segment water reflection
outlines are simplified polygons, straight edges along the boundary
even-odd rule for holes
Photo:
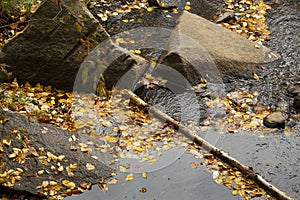
[[[184,154],[180,159],[168,166],[158,171],[148,173],[147,179],[143,178],[140,174],[134,174],[134,179],[131,181],[124,181],[115,185],[109,185],[109,190],[103,193],[97,186],[93,186],[92,190],[78,196],[67,197],[66,199],[72,200],[79,199],[93,200],[97,199],[106,200],[135,199],[151,199],[156,200],[160,199],[164,200],[171,199],[179,199],[190,200],[194,199],[205,200],[228,200],[241,199],[238,197],[232,196],[230,190],[226,190],[223,185],[218,185],[213,181],[211,173],[207,172],[206,168],[200,164],[201,160],[193,157],[195,156],[188,154]],[[119,174],[117,178],[121,180],[125,180],[126,173]],[[198,167],[194,170],[190,165],[191,162],[195,162]]]

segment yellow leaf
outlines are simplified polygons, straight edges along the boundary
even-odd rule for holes
[[[58,161],[62,161],[65,157],[65,155],[61,155],[57,157]]]
[[[133,173],[132,173],[128,175],[127,175],[125,179],[126,181],[130,181],[133,180]]]
[[[197,164],[194,162],[193,162],[190,164],[193,169],[197,168]]]
[[[3,144],[7,145],[5,146],[10,146],[11,142],[10,135],[6,135],[6,139],[3,140]]]
[[[216,179],[214,180],[217,184],[221,184],[222,183],[222,179]]]
[[[109,181],[108,184],[117,184],[118,182],[118,180],[117,179],[113,179]]]
[[[77,168],[77,164],[76,163],[74,164],[70,164],[70,169],[76,169]]]
[[[259,80],[259,76],[255,73],[253,73],[254,79]]]
[[[113,136],[107,136],[107,140],[110,142],[115,142],[116,140],[117,139]]]
[[[125,43],[124,39],[122,38],[118,38],[116,39],[116,43],[119,43],[117,44],[121,43]]]
[[[146,179],[147,179],[147,172],[142,172],[142,177]]]
[[[108,128],[112,126],[112,123],[109,121],[103,121],[102,124],[103,126],[108,127]]]
[[[237,191],[239,190],[233,190],[232,193],[232,195],[236,196],[239,192]]]
[[[104,191],[108,191],[108,184],[104,183],[98,183],[98,187],[104,192]]]
[[[87,163],[86,166],[87,170],[94,170],[95,168],[95,166],[90,163]]]
[[[169,150],[170,148],[171,147],[167,144],[164,144],[162,148],[164,150]]]
[[[78,31],[79,32],[81,33],[82,32],[82,28],[80,24],[78,22],[74,22],[76,23],[74,24]]]
[[[64,169],[63,165],[62,167],[61,165],[58,169],[59,172],[62,172]]]
[[[17,155],[14,153],[10,154],[9,153],[8,158],[10,158],[11,159],[16,157]]]
[[[55,181],[51,181],[48,183],[52,186],[57,185],[57,182]]]
[[[128,23],[130,21],[127,19],[121,20],[125,23]]]
[[[153,11],[153,7],[148,7],[147,10],[148,12],[152,12]]]
[[[187,11],[191,9],[192,8],[188,5],[186,5],[185,7],[185,11],[186,9]]]
[[[16,23],[13,24],[9,27],[12,29],[16,29],[18,26],[18,24]]]
[[[120,167],[119,165],[119,170],[122,172],[126,172],[126,168],[125,167],[121,165]]]
[[[141,51],[139,50],[134,50],[135,54],[141,54]]]
[[[75,184],[75,183],[68,180],[63,180],[62,183],[63,185],[71,189],[74,189],[76,185]]]

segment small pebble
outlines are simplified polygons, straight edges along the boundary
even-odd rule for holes
[[[276,112],[272,113],[268,115],[264,118],[263,123],[266,127],[271,128],[284,128],[285,126],[285,122],[287,118],[282,112]]]

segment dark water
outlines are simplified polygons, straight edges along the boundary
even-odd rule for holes
[[[100,189],[95,185],[92,190],[78,196],[72,196],[65,199],[80,199],[93,200],[97,199],[102,200],[115,200],[126,199],[131,200],[136,199],[159,200],[179,199],[190,200],[194,199],[203,200],[228,200],[241,199],[241,198],[232,196],[231,191],[224,189],[224,187],[213,182],[212,175],[202,166],[198,164],[202,161],[199,159],[195,159],[192,155],[184,154],[179,160],[166,167],[157,171],[149,173],[147,179],[142,178],[139,174],[135,174],[133,180],[131,181],[109,186],[109,190],[105,192],[100,191]],[[197,169],[192,169],[190,165],[191,162],[195,162],[199,165]],[[139,192],[142,188],[146,188],[147,192],[143,193]],[[121,176],[121,180],[125,178]]]
[[[230,153],[234,157],[243,163],[249,166],[252,166],[254,170],[260,174],[269,182],[295,199],[299,199],[300,197],[300,150],[300,132],[295,132],[288,136],[282,131],[278,131],[276,134],[265,135],[262,139],[252,133],[248,133],[232,135],[227,135],[218,141],[217,146]]]

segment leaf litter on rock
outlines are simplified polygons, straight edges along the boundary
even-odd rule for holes
[[[220,21],[220,25],[232,31],[237,33],[250,40],[260,43],[266,40],[270,40],[271,38],[269,30],[267,25],[265,21],[266,12],[272,8],[261,0],[257,1],[258,0],[226,0],[222,7],[222,11],[215,16],[215,19],[227,13],[233,13],[234,17],[226,21]]]

